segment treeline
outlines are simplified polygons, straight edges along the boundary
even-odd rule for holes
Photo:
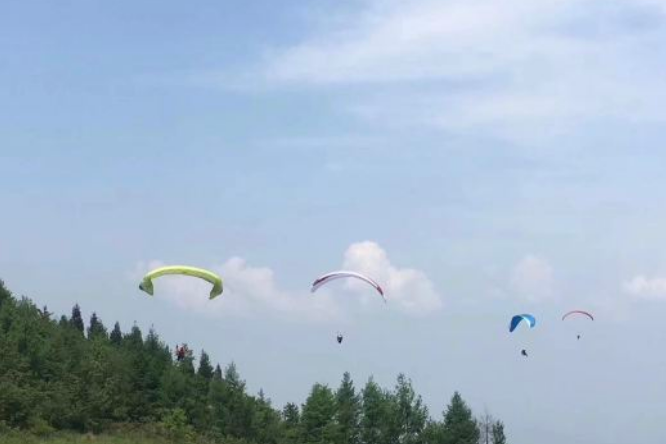
[[[256,396],[250,395],[233,362],[223,369],[218,365],[213,366],[209,356],[202,350],[197,364],[191,355],[180,361],[173,359],[172,352],[152,329],[145,336],[136,325],[124,334],[117,322],[110,331],[95,313],[86,327],[77,304],[69,317],[54,318],[47,308],[39,309],[27,298],[15,299],[0,280],[0,430],[27,430],[40,435],[62,430],[98,433],[124,425],[142,425],[181,442],[190,441],[272,444],[506,444],[503,424],[487,415],[477,421],[459,394],[455,393],[441,417],[432,418],[422,400],[415,392],[409,379],[400,374],[392,390],[383,389],[371,378],[360,390],[356,388],[349,374],[345,373],[337,390],[321,384],[315,384],[303,405],[289,403],[281,410],[275,409],[261,390]]]

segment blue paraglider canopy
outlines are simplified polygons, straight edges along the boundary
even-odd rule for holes
[[[522,315],[517,315],[512,318],[510,326],[510,332],[512,332],[523,322],[527,323],[531,329],[536,325],[536,320],[534,316],[529,314],[520,314]]]

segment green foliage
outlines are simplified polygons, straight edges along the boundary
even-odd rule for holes
[[[388,431],[393,422],[390,413],[391,404],[387,393],[381,389],[371,377],[366,384],[362,392],[362,415],[360,423],[360,439],[363,444],[389,444]]]
[[[6,288],[4,283],[1,279],[0,282],[0,308],[4,302],[9,300],[13,297],[12,296],[11,292]]]
[[[122,333],[119,322],[116,322],[112,331],[110,335],[110,339],[111,343],[117,346],[121,345],[122,339]]]
[[[84,324],[80,308],[77,303],[72,310],[72,315],[70,319],[70,324],[74,329],[78,331],[82,334],[84,333]]]
[[[301,418],[303,442],[307,444],[324,444],[335,443],[337,428],[334,420],[336,411],[336,401],[335,396],[329,387],[321,384],[315,384],[312,389],[303,407]]]
[[[89,326],[87,331],[88,339],[94,340],[95,339],[107,339],[108,335],[107,331],[102,322],[97,316],[94,312],[91,317]]]
[[[477,423],[474,419],[471,410],[466,404],[458,392],[455,392],[447,409],[444,414],[444,422],[442,432],[442,444],[477,444],[480,437],[480,432]]]
[[[269,444],[277,444],[281,429],[280,424],[281,418],[279,413],[271,406],[271,401],[264,396],[263,390],[261,390],[258,397],[254,401],[251,410],[253,412],[252,419],[252,425],[250,431],[250,438],[257,442]]]
[[[423,402],[421,397],[415,393],[411,381],[404,374],[400,374],[397,379],[397,383],[392,398],[392,415],[393,419],[392,442],[396,442],[400,444],[421,444],[423,441],[423,434],[428,418],[428,411]]]
[[[504,424],[500,421],[496,421],[492,426],[491,432],[492,436],[492,444],[507,444],[506,438],[504,432]]]
[[[296,444],[301,442],[301,431],[300,414],[298,406],[293,403],[287,403],[282,411],[282,426],[281,435],[283,444]]]
[[[29,429],[31,434],[42,437],[54,435],[55,430],[47,421],[41,418],[34,418],[31,424]]]
[[[350,374],[345,372],[341,383],[336,393],[336,412],[335,416],[338,427],[336,439],[337,444],[359,444],[359,430],[361,407],[360,397],[357,394]]]
[[[87,435],[100,444],[158,443],[237,444],[478,444],[479,429],[463,399],[456,392],[441,421],[429,419],[427,409],[408,378],[401,374],[392,390],[384,390],[371,377],[359,394],[348,372],[335,392],[325,385],[315,384],[301,409],[295,403],[287,403],[280,412],[261,391],[256,397],[247,393],[246,385],[233,361],[225,369],[212,365],[209,355],[202,351],[195,369],[195,357],[188,353],[182,361],[175,361],[171,351],[152,328],[145,336],[136,324],[125,334],[116,321],[110,335],[98,315],[93,312],[86,330],[78,303],[73,307],[71,317],[52,317],[46,308],[39,310],[28,298],[16,299],[0,280],[0,435],[0,444],[49,442],[54,444],[82,442]],[[492,444],[506,444],[503,423],[492,420]],[[120,436],[134,436],[130,442]]]
[[[199,364],[198,371],[198,375],[204,379],[208,381],[212,379],[214,370],[211,364],[210,359],[208,355],[205,351],[202,351]]]
[[[162,419],[161,425],[170,439],[176,440],[179,442],[191,442],[195,436],[193,428],[188,422],[186,414],[184,410],[180,408],[175,408],[167,412]]]

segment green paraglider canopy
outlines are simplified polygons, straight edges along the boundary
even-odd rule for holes
[[[211,271],[194,267],[177,265],[175,266],[167,266],[158,268],[145,275],[139,287],[143,291],[152,296],[154,294],[153,279],[166,275],[182,275],[196,277],[209,282],[214,285],[210,293],[210,298],[211,300],[222,294],[223,290],[223,285],[221,277]]]

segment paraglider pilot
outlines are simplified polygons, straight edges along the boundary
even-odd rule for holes
[[[179,347],[177,344],[176,347],[175,354],[178,362],[182,361],[185,358],[187,350],[186,346],[184,345]]]
[[[521,355],[525,357],[528,357],[528,355],[525,349],[524,348],[521,352]]]
[[[343,336],[339,331],[337,335],[337,340],[338,344],[341,344],[343,340]]]

